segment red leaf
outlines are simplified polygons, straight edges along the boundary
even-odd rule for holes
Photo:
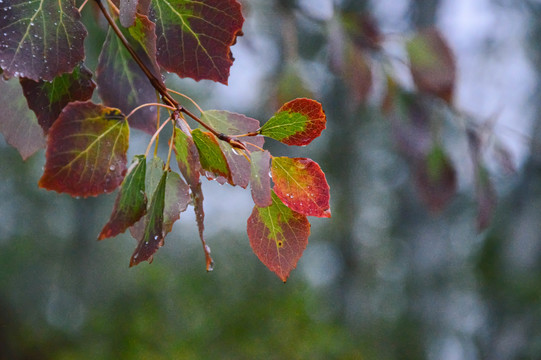
[[[302,98],[293,100],[283,105],[260,129],[260,134],[272,138],[288,145],[294,145],[301,146],[309,144],[313,139],[317,138],[326,127],[326,117],[321,105],[316,101],[309,99]]]
[[[416,85],[420,91],[435,95],[450,103],[453,96],[456,73],[456,66],[454,56],[451,50],[438,30],[434,28],[429,28],[419,33],[407,43],[407,49],[410,61],[410,68],[413,79]]]
[[[298,261],[307,245],[310,232],[310,224],[305,216],[295,212],[282,203],[278,197],[273,192],[272,199],[272,205],[263,208],[255,206],[251,215],[248,220],[247,229],[250,244],[254,252],[258,257],[268,268],[279,276],[282,281],[286,281],[290,273],[296,266]]]
[[[158,37],[157,44],[157,53],[158,63],[166,70],[177,74],[182,77],[190,77],[198,81],[204,79],[212,80],[226,84],[229,76],[229,70],[234,60],[231,54],[230,48],[236,41],[236,37],[242,34],[241,30],[244,20],[239,2],[232,0],[207,0],[203,1],[185,0],[164,0],[160,1],[153,1],[151,7],[151,18],[157,25],[156,33]]]
[[[45,147],[46,143],[45,136],[42,129],[39,125],[35,115],[31,110],[29,110],[20,85],[18,81],[6,81],[0,75],[0,133],[2,133],[7,143],[16,148],[24,160],[25,160],[38,150]]]
[[[275,184],[274,189],[276,194],[288,207],[297,212],[306,216],[327,217],[331,217],[329,202],[330,198],[329,189],[325,176],[318,164],[311,159],[300,158],[277,157],[272,159],[272,179]]]
[[[125,176],[127,160],[126,156],[129,138],[129,127],[124,115],[117,109],[110,108],[88,102],[74,102],[67,105],[49,131],[45,170],[39,182],[40,187],[81,197],[95,196],[112,191],[119,186]]]
[[[63,109],[69,102],[78,101],[85,101],[91,98],[96,85],[92,79],[92,74],[82,63],[76,67],[72,73],[67,73],[56,77],[52,82],[40,80],[39,82],[30,79],[22,78],[20,80],[29,108],[32,109],[38,118],[38,122],[46,133],[58,117]]]
[[[0,66],[4,71],[4,77],[26,77],[36,81],[43,80],[51,81],[60,74],[72,72],[75,66],[84,59],[84,39],[88,33],[80,20],[80,15],[73,1],[47,1],[5,0],[0,5],[0,28],[3,34],[0,38]]]

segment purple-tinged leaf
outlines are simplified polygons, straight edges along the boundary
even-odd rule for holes
[[[20,82],[29,107],[35,113],[38,118],[38,122],[46,133],[58,117],[63,109],[68,103],[76,101],[85,101],[91,98],[96,85],[92,79],[92,73],[81,63],[74,69],[72,73],[66,73],[54,78],[52,82],[41,80],[37,82],[31,79],[21,78]]]
[[[49,1],[5,0],[0,5],[0,29],[3,34],[0,38],[0,66],[4,71],[4,77],[25,77],[37,81],[42,80],[51,81],[56,77],[64,73],[71,73],[76,66],[84,59],[84,40],[87,34],[85,27],[80,21],[80,15],[73,1]]]
[[[45,147],[46,143],[46,139],[42,129],[39,125],[35,115],[28,107],[23,95],[23,92],[18,81],[7,81],[0,77],[0,108],[2,109],[0,113],[0,133],[2,133],[7,143],[17,149],[24,161],[38,150]]]
[[[240,5],[236,0],[207,0],[203,1],[185,0],[153,0],[151,4],[151,18],[157,25],[156,33],[158,37],[157,42],[157,55],[158,63],[166,70],[177,74],[182,77],[188,77],[198,80],[207,79],[227,84],[230,68],[234,60],[232,56],[230,48],[236,41],[237,36],[242,34],[243,18]]]
[[[120,13],[119,18],[121,25],[125,27],[129,27],[133,25],[135,21],[137,10],[138,5],[139,1],[137,0],[120,0],[119,9]]]
[[[489,226],[498,202],[497,194],[489,177],[489,175],[485,168],[480,165],[475,169],[476,192],[477,208],[478,212],[477,217],[477,228],[479,232],[483,231]]]
[[[438,30],[434,28],[429,28],[416,34],[411,40],[409,40],[406,46],[410,62],[410,70],[415,84],[420,91],[431,94],[451,103],[454,91],[456,72],[456,65],[453,53]]]
[[[109,237],[113,237],[123,232],[135,223],[146,213],[147,205],[147,199],[145,193],[146,157],[143,155],[137,155],[132,162],[122,183],[114,205],[113,211],[108,222],[104,227],[97,240],[101,240]]]
[[[217,131],[230,136],[245,134],[255,132],[259,129],[259,121],[245,116],[245,115],[225,111],[211,110],[203,112],[201,116],[202,121],[209,125]],[[240,186],[244,188],[248,186],[250,179],[250,163],[244,155],[240,154],[238,149],[234,149],[231,145],[224,141],[220,141],[219,144],[225,156],[231,172],[232,184]],[[249,148],[248,143],[255,145],[260,148],[263,147],[264,139],[262,136],[239,137],[239,141],[243,143]]]
[[[77,196],[88,197],[110,192],[117,188],[122,181],[126,172],[127,154],[129,139],[129,127],[125,116],[117,109],[107,107],[89,102],[74,102],[67,105],[49,131],[44,173],[39,182],[39,186],[46,189]]]
[[[171,232],[174,222],[180,218],[180,214],[186,210],[190,200],[189,186],[181,179],[180,175],[174,172],[168,172],[165,193],[166,194],[164,212],[164,221],[163,228],[164,236]]]
[[[431,211],[438,212],[442,210],[452,199],[455,196],[457,188],[457,178],[455,169],[451,161],[445,153],[440,147],[434,147],[425,159],[418,161],[415,171],[415,183],[421,198]]]
[[[97,73],[98,92],[105,105],[116,107],[127,113],[142,104],[156,102],[156,91],[138,65],[123,45],[112,29],[110,29],[100,55]],[[127,28],[123,28],[122,32],[134,50],[144,63],[157,79],[161,79],[159,68],[155,60],[156,51],[155,46],[156,36],[154,31],[155,25],[145,16],[137,14],[134,26]],[[146,132],[152,134],[156,131],[157,111],[156,107],[147,107],[139,110],[129,118],[130,126]]]
[[[269,176],[271,155],[268,151],[253,151],[250,156],[251,162],[251,173],[250,184],[252,197],[256,206],[261,207],[269,206],[272,204],[271,189],[270,174]]]
[[[139,243],[132,256],[130,262],[130,267],[138,264],[143,261],[153,262],[152,261],[154,253],[164,244],[164,231],[163,233],[165,199],[167,171],[163,171],[161,178],[152,196],[149,208],[146,216],[145,217],[145,226],[143,236],[139,239]]]

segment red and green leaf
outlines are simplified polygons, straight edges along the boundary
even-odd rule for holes
[[[274,184],[274,191],[279,198],[289,207],[293,210],[306,216],[327,217],[331,217],[329,202],[330,198],[329,187],[324,174],[318,164],[311,159],[301,158],[275,157],[272,161],[271,171]]]
[[[0,77],[0,106],[1,110],[0,115],[0,133],[2,133],[6,142],[17,149],[23,159],[25,160],[40,149],[45,147],[46,143],[46,139],[42,129],[39,125],[35,115],[28,107],[24,97],[20,84],[15,80],[7,81]]]
[[[201,118],[204,122],[219,132],[232,136],[256,132],[259,128],[259,121],[245,116],[245,115],[223,111],[213,110],[203,111]],[[250,163],[244,155],[240,154],[238,149],[234,149],[231,145],[224,141],[220,141],[219,144],[222,151],[225,156],[231,172],[232,184],[240,186],[244,188],[248,186],[250,179]],[[250,143],[262,148],[264,143],[264,138],[261,136],[240,137],[239,140],[244,144]]]
[[[146,158],[144,155],[136,155],[122,183],[114,205],[113,211],[108,222],[104,227],[97,240],[101,240],[109,237],[113,237],[123,232],[135,223],[146,213],[147,203],[145,192]]]
[[[143,261],[152,262],[153,255],[164,243],[164,234],[163,230],[164,218],[165,196],[166,188],[167,171],[163,171],[159,182],[152,196],[145,222],[145,227],[142,237],[138,239],[139,243],[132,256],[130,262],[130,267],[138,264]]]
[[[434,28],[430,28],[416,34],[413,38],[408,41],[406,48],[408,53],[410,64],[410,70],[415,84],[419,90],[439,97],[449,103],[451,102],[453,96],[456,73],[456,63],[452,52],[444,39],[438,30]]]
[[[232,183],[230,168],[218,142],[219,140],[212,133],[203,131],[199,129],[192,130],[192,136],[199,153],[199,157],[201,166],[206,172],[209,179],[213,179],[219,177],[225,178],[228,182]]]
[[[63,109],[68,103],[76,101],[85,101],[91,98],[96,85],[92,79],[92,73],[81,63],[74,69],[72,73],[66,73],[56,77],[51,82],[41,80],[37,82],[31,79],[21,78],[20,82],[29,107],[35,113],[38,118],[38,122],[46,133],[58,117]]]
[[[313,139],[317,138],[326,127],[326,117],[324,112],[320,103],[310,99],[303,98],[293,100],[283,105],[260,129],[260,134],[279,141],[288,145],[292,145],[303,146],[309,144]]]
[[[250,156],[251,162],[251,173],[250,184],[252,197],[256,206],[261,207],[265,207],[272,204],[270,174],[269,176],[271,156],[268,151],[253,151]]]
[[[73,1],[44,1],[11,0],[0,3],[0,28],[3,34],[0,38],[0,66],[4,71],[4,77],[25,77],[37,81],[42,80],[51,81],[56,77],[64,73],[71,73],[76,66],[84,59],[84,40],[87,34],[85,27],[80,21],[80,15]]]
[[[273,192],[272,197],[272,205],[265,207],[261,207],[255,206],[251,215],[248,220],[247,229],[250,244],[254,252],[263,263],[266,266],[285,282],[293,269],[296,268],[298,261],[307,245],[310,232],[310,226],[307,217],[288,208]]]
[[[204,1],[184,0],[153,0],[151,4],[151,18],[157,25],[156,33],[158,37],[157,42],[157,55],[158,63],[166,70],[177,74],[182,77],[189,77],[198,81],[204,79],[212,80],[226,84],[229,76],[229,71],[234,59],[233,59],[230,48],[236,41],[236,37],[241,35],[242,26],[244,21],[239,3],[235,0],[208,0]]]
[[[123,112],[128,113],[136,107],[142,104],[156,102],[156,91],[145,75],[112,29],[110,29],[100,55],[98,66],[96,71],[99,94],[105,105],[120,108]],[[122,32],[137,55],[156,78],[161,80],[161,75],[155,59],[156,55],[155,40],[156,42],[155,25],[147,17],[138,14],[133,26],[127,29],[123,28]],[[156,107],[147,107],[139,110],[128,119],[131,126],[151,134],[156,131],[157,111]]]
[[[180,170],[184,178],[191,187],[196,187],[199,183],[201,167],[199,159],[199,154],[191,135],[179,128],[175,127],[174,132],[174,146],[177,162]]]
[[[118,187],[122,181],[126,172],[126,156],[129,139],[129,127],[126,119],[120,110],[99,105],[88,102],[74,102],[67,105],[49,131],[48,143],[44,173],[39,182],[39,186],[46,189],[81,197],[95,196],[112,191]]]

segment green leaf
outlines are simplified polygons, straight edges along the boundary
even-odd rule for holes
[[[252,198],[253,198],[255,204],[260,207],[265,207],[271,205],[272,201],[271,196],[270,169],[271,154],[267,151],[256,151],[251,153],[251,177],[250,181]]]
[[[329,187],[324,174],[318,164],[311,159],[301,158],[273,157],[271,167],[275,193],[288,207],[297,212],[307,216],[326,217],[331,217],[329,202],[330,198]]]
[[[46,143],[46,139],[42,129],[39,125],[35,114],[29,109],[24,97],[20,84],[16,80],[7,81],[0,77],[0,108],[2,109],[0,113],[0,133],[2,133],[7,143],[16,148],[24,160],[25,160],[38,150],[45,147]]]
[[[142,238],[139,239],[139,243],[132,256],[130,262],[130,267],[138,264],[143,261],[152,262],[153,255],[164,243],[164,235],[163,230],[164,216],[165,198],[167,171],[163,171],[161,178],[153,194],[146,219],[144,232]]]
[[[157,42],[157,55],[158,63],[169,72],[173,72],[182,77],[190,77],[198,81],[204,79],[212,80],[226,84],[229,76],[229,70],[234,60],[231,54],[230,48],[236,41],[236,37],[240,35],[244,19],[241,12],[240,4],[234,0],[208,0],[204,1],[186,0],[153,0],[151,4],[151,19],[157,24],[156,33],[158,37]]]
[[[226,159],[218,143],[218,139],[212,133],[203,131],[199,129],[192,130],[192,136],[199,153],[199,155],[201,166],[207,172],[207,176],[209,179],[213,179],[217,177],[222,177],[231,183],[231,172]]]
[[[109,237],[113,237],[123,232],[129,227],[139,220],[146,212],[147,202],[145,191],[146,157],[144,155],[137,155],[132,162],[126,176],[123,181],[119,192],[115,201],[113,211],[108,222],[104,227],[97,240],[101,240]]]
[[[3,34],[0,38],[0,66],[4,71],[4,77],[25,77],[37,81],[42,80],[51,81],[56,77],[64,73],[71,73],[78,63],[84,59],[84,42],[87,32],[83,24],[79,21],[80,15],[73,1],[17,0],[5,0],[0,5],[0,28]]]
[[[153,157],[149,162],[149,163],[146,167],[145,184],[146,194],[153,194],[156,190],[156,189],[164,171],[164,164],[163,160],[157,157]],[[148,221],[148,212],[150,205],[148,202],[147,207],[147,214],[145,215],[138,221],[130,227],[130,233],[136,240],[140,240],[143,236],[145,228],[145,225]]]
[[[129,128],[126,118],[118,109],[110,108],[90,102],[74,102],[67,105],[57,120],[50,129],[49,132],[44,173],[39,182],[39,186],[46,189],[81,197],[95,196],[112,191],[118,187],[122,181],[126,172],[126,156],[129,139]]]
[[[314,139],[319,136],[326,127],[326,117],[324,112],[320,103],[310,99],[301,98],[293,100],[283,105],[274,116],[263,125],[260,130],[260,134],[272,138],[288,145],[292,145],[303,146],[308,144]]]
[[[110,28],[100,56],[96,73],[98,86],[98,92],[105,105],[120,108],[123,112],[128,113],[136,107],[142,104],[156,102],[156,91],[145,75],[111,28]],[[145,16],[138,14],[132,27],[120,29],[135,52],[156,78],[161,80],[160,70],[156,62],[155,33],[155,25]],[[152,135],[156,130],[157,108],[152,106],[140,109],[129,118],[130,126],[146,132]]]
[[[259,121],[245,116],[245,115],[225,111],[213,110],[203,111],[201,117],[202,121],[209,125],[216,130],[230,136],[245,134],[255,132],[259,129]],[[232,185],[237,185],[246,188],[250,180],[250,163],[245,156],[239,153],[239,149],[234,149],[231,145],[224,141],[219,141],[220,148],[225,156],[231,172],[232,181]],[[263,147],[265,139],[261,136],[240,137],[239,140],[249,148],[251,143],[259,148]]]
[[[23,91],[28,103],[28,107],[35,113],[38,118],[38,122],[46,133],[58,117],[65,106],[69,103],[75,101],[85,101],[91,98],[96,85],[92,79],[92,73],[81,63],[76,67],[72,73],[67,74],[63,74],[54,78],[52,82],[41,80],[37,82],[31,79],[21,78],[20,82],[23,88]]]
[[[295,212],[282,203],[282,201],[272,192],[272,205],[265,207],[261,207],[255,206],[251,215],[248,220],[247,229],[250,244],[254,252],[263,263],[266,266],[277,275],[285,282],[293,269],[296,268],[297,263],[307,245],[310,232],[310,224],[305,216]]]

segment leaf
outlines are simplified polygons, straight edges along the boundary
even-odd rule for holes
[[[280,199],[272,192],[272,205],[265,207],[261,207],[255,206],[247,224],[247,231],[251,247],[260,260],[266,266],[285,282],[293,269],[296,268],[297,263],[307,245],[310,232],[310,224],[305,216],[295,212],[282,203]]]
[[[261,127],[259,134],[272,138],[288,145],[294,145],[301,146],[309,144],[313,139],[317,138],[326,127],[326,117],[321,104],[314,100],[303,98],[299,98],[291,101],[285,104]]]
[[[205,215],[203,207],[203,201],[204,199],[201,187],[201,182],[196,185],[191,187],[192,193],[192,197],[194,208],[200,239],[204,250],[206,262],[206,270],[211,272],[214,268],[214,262],[210,254],[210,247],[206,243],[204,236],[204,219]]]
[[[199,157],[201,166],[207,173],[207,177],[210,179],[220,176],[224,178],[229,182],[232,182],[230,169],[226,159],[218,143],[218,139],[210,132],[204,132],[199,129],[194,129],[192,132],[192,136],[199,153]]]
[[[489,226],[498,202],[497,194],[486,170],[482,165],[478,165],[475,171],[476,189],[477,211],[478,211],[477,218],[477,230],[480,232],[484,230]]]
[[[439,97],[450,104],[453,96],[456,74],[456,65],[453,53],[441,35],[439,31],[434,28],[430,28],[416,34],[406,45],[406,47],[410,62],[410,70],[415,84],[419,90]]]
[[[80,14],[72,1],[53,1],[37,0],[33,1],[21,0],[11,0],[0,3],[0,28],[3,34],[0,38],[0,66],[4,71],[4,77],[25,77],[37,81],[42,80],[51,81],[56,77],[64,73],[70,73],[84,58],[84,40],[87,34],[85,27],[80,21]]]
[[[254,203],[259,207],[264,207],[272,205],[270,175],[269,177],[271,154],[267,151],[256,151],[251,153],[251,179],[250,177],[251,192]]]
[[[42,129],[39,125],[35,115],[31,110],[29,110],[20,85],[17,81],[7,81],[0,77],[0,108],[2,109],[0,115],[0,133],[2,133],[7,143],[16,148],[24,161],[38,150],[45,147],[46,143],[46,139]]]
[[[156,102],[156,91],[146,76],[123,45],[112,29],[109,29],[100,57],[96,73],[99,94],[105,105],[120,108],[123,112],[128,113],[136,107],[142,104]],[[161,79],[159,68],[155,60],[156,52],[155,43],[156,39],[155,30],[155,25],[145,16],[138,14],[133,26],[127,29],[120,29],[137,55],[157,79]],[[147,107],[139,110],[128,119],[131,126],[151,134],[156,131],[157,107]]]
[[[75,101],[85,101],[91,98],[96,85],[92,79],[92,72],[85,67],[82,62],[70,73],[63,74],[54,78],[52,82],[41,80],[37,82],[31,79],[21,78],[20,82],[29,107],[35,113],[38,118],[38,122],[46,133],[58,117],[65,106],[69,103]]]
[[[163,174],[165,165],[162,159],[157,157],[153,157],[149,162],[150,163],[146,166],[145,183],[146,194],[152,194],[155,192],[161,178]],[[130,227],[130,233],[135,240],[140,240],[144,234],[146,224],[148,221],[148,212],[150,207],[150,203],[147,203],[146,214]]]
[[[121,188],[117,196],[112,213],[108,222],[104,227],[97,240],[101,240],[109,237],[113,237],[123,232],[135,223],[146,213],[147,203],[145,192],[146,158],[144,155],[137,155],[132,162],[126,176],[121,184]]]
[[[199,182],[201,166],[199,159],[199,154],[192,137],[187,133],[175,126],[174,133],[174,148],[178,165],[181,172],[184,178],[191,187],[195,187]]]
[[[239,3],[234,0],[208,0],[204,1],[186,0],[153,0],[151,4],[151,19],[157,24],[156,33],[158,37],[157,42],[157,55],[158,63],[166,70],[177,74],[182,77],[189,77],[198,81],[204,79],[212,80],[226,84],[229,76],[229,70],[234,60],[231,54],[230,48],[236,41],[236,37],[242,34],[241,30],[244,21]]]
[[[329,189],[325,176],[318,164],[311,159],[301,158],[275,157],[272,161],[271,171],[274,184],[274,191],[279,198],[290,208],[294,211],[307,216],[326,217],[331,217],[329,202],[330,198]]]
[[[121,25],[125,27],[129,27],[133,25],[135,21],[137,10],[138,5],[139,1],[137,0],[120,0],[119,9],[120,14],[119,18]]]
[[[440,146],[435,146],[425,158],[418,162],[415,171],[415,183],[421,198],[432,212],[439,212],[444,208],[456,194],[457,186],[457,178],[455,169],[451,161]]]
[[[165,194],[166,194],[164,212],[164,221],[163,228],[164,236],[172,231],[173,224],[180,218],[180,214],[186,210],[191,198],[190,199],[189,186],[181,179],[179,174],[170,171],[168,173]]]
[[[230,136],[250,133],[255,132],[259,129],[259,121],[245,116],[245,115],[225,111],[213,110],[203,111],[200,119],[216,130]],[[250,163],[244,155],[240,154],[238,149],[234,149],[231,145],[224,141],[219,141],[220,148],[225,156],[231,172],[232,181],[232,185],[237,185],[246,188],[250,180]],[[260,136],[242,137],[241,142],[249,147],[248,143],[253,144],[261,148],[264,144],[264,138]]]
[[[142,238],[139,239],[139,243],[132,256],[130,262],[130,267],[138,264],[143,261],[153,262],[152,261],[153,254],[164,244],[164,235],[163,231],[164,215],[165,198],[167,171],[163,171],[161,178],[153,194],[146,218],[144,232]]]
[[[124,178],[127,160],[126,156],[129,139],[129,127],[125,117],[118,109],[111,108],[89,102],[72,102],[65,107],[57,120],[49,130],[45,169],[44,173],[39,182],[39,186],[45,189],[68,193],[73,196],[95,196],[112,191],[118,187]]]

